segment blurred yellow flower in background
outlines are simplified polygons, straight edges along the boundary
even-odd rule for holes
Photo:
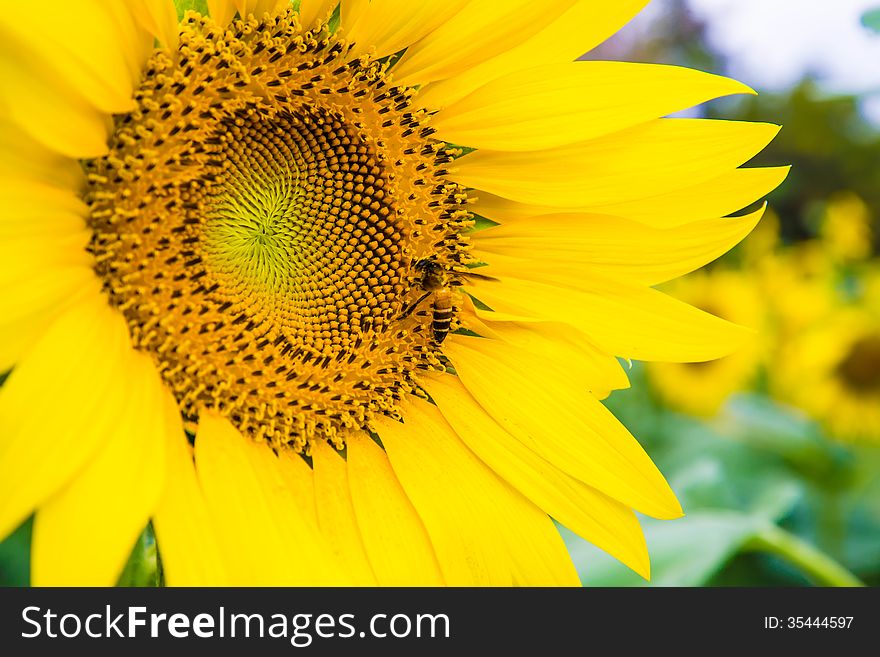
[[[748,387],[756,373],[761,360],[762,346],[763,301],[755,278],[746,272],[717,269],[702,271],[674,281],[663,288],[670,295],[698,308],[739,325],[754,329],[754,334],[733,354],[713,361],[686,363],[648,363],[646,369],[648,378],[661,400],[674,409],[697,416],[710,417],[715,415],[729,396]]]
[[[579,580],[551,517],[648,577],[650,562],[635,511],[662,519],[682,515],[676,496],[639,444],[598,399],[629,384],[617,358],[698,362],[729,354],[749,332],[651,289],[716,259],[750,232],[762,212],[728,218],[781,183],[787,168],[741,168],[778,133],[770,124],[661,117],[717,97],[751,91],[736,81],[678,67],[573,60],[624,25],[645,1],[356,1],[301,0],[297,12],[281,1],[208,1],[211,17],[189,12],[179,24],[172,3],[58,2],[15,3],[0,14],[0,25],[15,46],[3,50],[2,230],[0,368],[13,370],[0,392],[0,537],[35,513],[31,564],[34,584],[113,584],[144,525],[153,522],[168,584],[577,585]],[[473,233],[473,212],[497,225]],[[709,308],[738,319],[719,297]]]
[[[745,266],[750,269],[754,269],[767,258],[773,255],[780,246],[780,232],[781,228],[780,217],[771,205],[765,208],[763,217],[758,225],[740,245],[738,249],[742,254],[742,259]]]
[[[755,275],[762,294],[768,334],[765,343],[771,340],[783,343],[827,316],[838,305],[834,267],[826,256],[825,247],[817,240],[809,240],[768,253],[755,264]]]
[[[771,239],[772,220],[742,244],[746,259],[754,268],[762,296],[760,311],[764,318],[763,348],[769,391],[779,399],[798,408],[821,423],[829,436],[846,440],[880,436],[880,375],[877,347],[877,320],[880,316],[880,277],[872,253],[872,219],[869,209],[856,194],[844,191],[833,195],[825,202],[819,236],[787,245]]]
[[[842,440],[875,439],[880,435],[880,315],[877,308],[839,308],[824,320],[780,347],[777,360],[770,370],[771,389],[778,397],[796,406],[825,426],[829,435]]]
[[[872,249],[873,232],[870,209],[856,193],[843,191],[839,192],[828,199],[820,228],[820,236],[832,259],[843,262],[861,261],[870,256]]]

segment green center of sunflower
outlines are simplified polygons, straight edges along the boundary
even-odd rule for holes
[[[244,300],[248,314],[267,319],[286,340],[319,353],[336,352],[372,328],[387,325],[400,311],[400,303],[406,284],[403,221],[396,221],[393,200],[384,193],[389,185],[382,165],[370,144],[336,116],[313,110],[304,110],[297,116],[283,112],[270,118],[257,113],[238,122],[226,122],[208,146],[208,157],[222,164],[208,195],[194,250],[221,285],[216,292],[236,307]]]
[[[880,334],[864,336],[854,343],[845,357],[839,364],[837,368],[837,374],[847,387],[854,392],[861,394],[873,394],[880,393]]]
[[[156,51],[146,70],[133,113],[118,118],[109,156],[84,163],[91,182],[86,193],[93,236],[90,248],[112,304],[125,314],[135,347],[151,354],[186,415],[194,419],[205,409],[219,411],[252,438],[305,452],[316,437],[342,445],[346,430],[367,428],[374,413],[396,414],[396,403],[404,393],[417,392],[416,371],[443,367],[428,311],[403,312],[423,294],[420,263],[429,260],[449,275],[461,268],[467,243],[461,233],[470,225],[463,189],[443,178],[449,157],[424,124],[426,115],[411,108],[412,90],[388,86],[384,65],[366,57],[346,58],[348,47],[325,28],[311,32],[301,30],[295,13],[287,9],[274,18],[239,20],[226,30],[195,14],[187,15],[177,52]]]

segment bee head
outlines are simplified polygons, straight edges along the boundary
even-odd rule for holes
[[[443,267],[432,257],[415,262],[414,267],[419,274],[422,288],[426,290],[431,290],[438,289],[444,286],[445,277]]]
[[[422,273],[434,271],[439,271],[441,267],[434,256],[419,260],[414,263],[415,269]]]

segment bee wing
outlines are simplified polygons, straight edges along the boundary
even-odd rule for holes
[[[456,275],[464,279],[470,279],[490,281],[498,282],[500,280],[498,278],[474,272],[469,271],[467,272],[456,272]]]

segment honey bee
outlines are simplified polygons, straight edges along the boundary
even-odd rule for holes
[[[452,288],[461,285],[463,279],[475,279],[497,281],[498,279],[473,272],[455,272],[447,271],[432,258],[416,261],[414,267],[419,272],[418,285],[424,293],[421,297],[405,309],[400,318],[405,318],[429,296],[433,295],[432,304],[432,329],[434,342],[439,345],[443,342],[449,333],[454,313],[454,293]]]

